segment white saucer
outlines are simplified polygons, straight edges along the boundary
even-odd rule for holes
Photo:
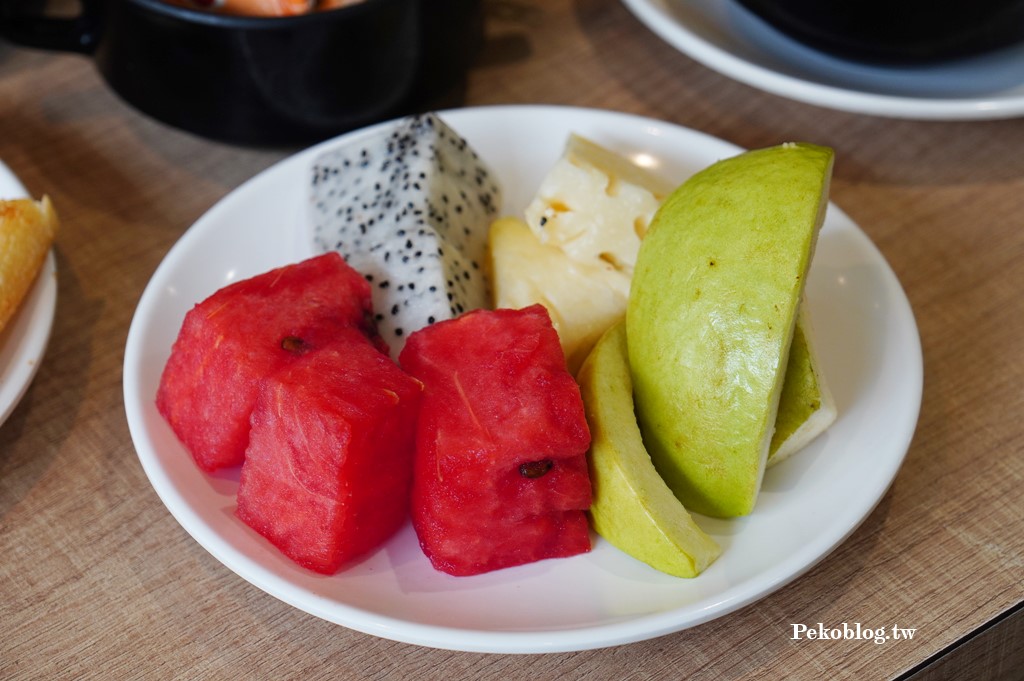
[[[0,425],[6,420],[18,404],[31,383],[38,369],[47,346],[55,314],[57,293],[56,262],[52,249],[46,259],[42,269],[18,310],[0,335]],[[26,189],[8,167],[0,161],[0,198],[7,199],[23,198],[29,195]]]
[[[968,120],[1012,118],[1024,114],[1024,43],[980,56],[915,67],[876,66],[836,58],[805,46],[779,32],[731,0],[622,0],[629,10],[652,31],[680,51],[708,67],[745,84],[798,101],[851,112],[899,118],[941,120]]]

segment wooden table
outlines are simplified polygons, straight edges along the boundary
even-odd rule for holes
[[[1024,584],[1024,428],[1024,157],[1024,121],[918,122],[850,114],[789,101],[731,81],[669,48],[614,0],[488,0],[488,41],[469,79],[465,104],[554,103],[613,109],[672,121],[751,148],[798,138],[828,144],[838,152],[832,198],[869,234],[897,273],[914,308],[925,355],[924,397],[916,437],[890,491],[857,531],[824,561],[789,586],[738,612],[677,634],[605,650],[528,656],[473,654],[415,647],[350,631],[294,609],[241,580],[195,543],[168,514],[139,466],[126,424],[120,381],[126,335],[138,298],[157,265],[186,228],[224,194],[291,151],[231,147],[169,128],[130,109],[106,88],[87,57],[0,46],[0,156],[35,195],[50,194],[65,219],[56,247],[60,292],[52,339],[33,386],[0,431],[0,679],[245,678],[593,679],[884,678],[1021,679]],[[791,624],[846,621],[915,627],[915,638],[878,645],[862,641],[791,641]]]

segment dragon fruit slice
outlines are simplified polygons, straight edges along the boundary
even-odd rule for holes
[[[319,252],[337,251],[370,282],[379,331],[396,359],[409,334],[434,322],[452,318],[468,310],[486,307],[490,298],[482,265],[485,261],[487,229],[500,207],[501,193],[495,176],[465,140],[433,113],[404,118],[354,142],[328,150],[315,159],[312,169],[310,213],[314,246]]]

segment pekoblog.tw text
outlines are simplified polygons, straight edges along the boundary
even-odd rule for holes
[[[792,630],[791,640],[867,640],[880,644],[895,640],[908,640],[914,638],[917,628],[904,628],[894,624],[888,627],[865,627],[859,622],[851,624],[844,622],[839,626],[827,627],[820,622],[812,626],[804,624],[791,624]]]

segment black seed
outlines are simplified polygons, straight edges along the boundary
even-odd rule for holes
[[[520,475],[526,478],[531,479],[539,478],[549,472],[553,465],[552,460],[548,459],[524,463],[519,466],[519,471]]]
[[[295,336],[286,336],[282,338],[280,345],[283,350],[296,354],[302,354],[309,349],[304,340]]]

